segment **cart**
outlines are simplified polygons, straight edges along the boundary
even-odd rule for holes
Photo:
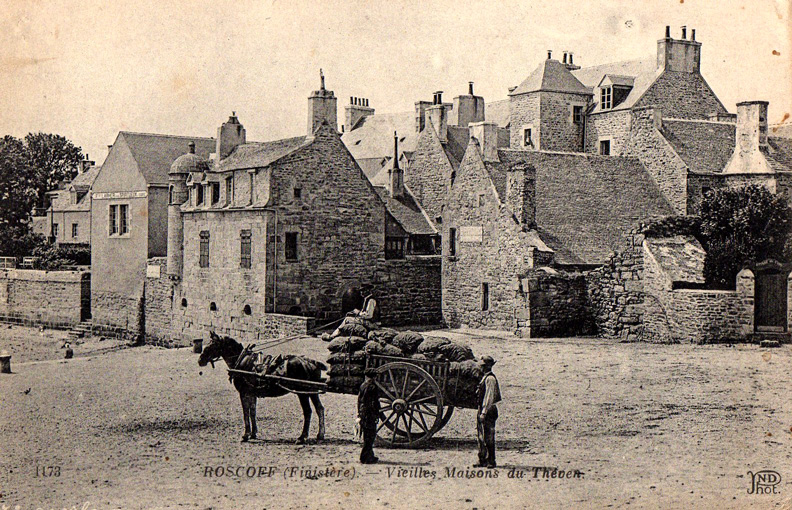
[[[373,354],[366,354],[366,368],[375,368],[378,373],[375,381],[381,392],[381,411],[377,434],[379,441],[391,447],[419,447],[427,443],[431,437],[445,426],[453,414],[455,407],[471,407],[448,397],[456,393],[448,391],[459,382],[459,376],[450,374],[450,362],[414,359]],[[229,373],[239,373],[265,379],[292,393],[346,393],[328,386],[327,382],[307,381],[254,372],[229,369]]]

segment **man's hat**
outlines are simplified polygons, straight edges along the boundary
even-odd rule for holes
[[[483,356],[481,359],[482,364],[490,366],[494,365],[497,362],[490,356]]]
[[[365,376],[369,377],[376,378],[378,374],[378,370],[374,368],[367,368],[364,373]]]

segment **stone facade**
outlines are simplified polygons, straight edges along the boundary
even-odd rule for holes
[[[638,108],[651,106],[661,108],[665,116],[670,118],[707,120],[713,115],[723,115],[728,113],[698,70],[694,72],[681,72],[665,70],[646,91],[634,106]]]
[[[397,260],[378,260],[374,280],[375,294],[380,311],[382,324],[388,326],[399,326],[415,324],[443,324],[441,304],[441,259],[437,256],[409,256],[405,259]]]
[[[541,138],[540,128],[541,122],[541,96],[537,93],[510,96],[510,147],[513,149],[526,149],[523,143],[524,129],[528,127],[532,128],[532,137],[534,141],[534,150],[540,148]]]
[[[414,156],[408,167],[404,172],[404,181],[406,186],[421,205],[429,217],[433,222],[442,215],[442,207],[445,202],[453,169],[442,145],[434,129],[424,129],[419,136]]]
[[[560,337],[592,334],[595,332],[588,305],[586,280],[582,273],[571,273],[547,267],[542,267],[531,271],[524,277],[520,279],[520,297],[526,301],[526,305],[518,312],[516,324],[516,335],[533,338],[542,337]]]
[[[610,155],[614,156],[625,155],[626,150],[629,142],[631,125],[631,113],[628,109],[618,111],[597,113],[587,116],[585,129],[586,135],[585,152],[593,154],[600,154],[600,140],[610,140]]]
[[[70,328],[82,321],[89,310],[90,297],[90,273],[78,271],[54,271],[20,270],[0,270],[0,321],[16,323],[41,325],[54,328]]]
[[[581,106],[584,112],[589,102],[590,96],[578,94],[551,92],[540,92],[540,105],[541,120],[540,127],[540,149],[549,151],[572,152],[583,152],[584,143],[583,138],[583,122],[575,123],[573,117],[573,106]]]
[[[685,163],[658,129],[658,124],[662,122],[660,111],[653,108],[635,109],[632,116],[629,144],[626,148],[626,155],[637,157],[652,176],[661,191],[677,214],[687,214],[687,206],[688,196],[687,183],[688,169]]]

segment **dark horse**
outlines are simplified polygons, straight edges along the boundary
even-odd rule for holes
[[[273,359],[269,356],[262,365],[258,354],[251,353],[238,342],[230,337],[221,337],[210,331],[210,340],[204,349],[198,361],[199,366],[205,366],[222,358],[231,369],[279,375],[284,377],[309,381],[322,381],[321,372],[327,370],[326,366],[319,362],[302,356],[280,355]],[[230,373],[229,378],[239,393],[242,405],[245,430],[242,442],[257,438],[256,414],[257,398],[279,397],[291,393],[276,381],[250,375]],[[297,393],[303,411],[304,421],[302,432],[297,440],[297,444],[304,444],[309,432],[312,412],[310,405],[312,402],[319,418],[319,429],[316,440],[323,440],[325,433],[324,408],[317,394]]]

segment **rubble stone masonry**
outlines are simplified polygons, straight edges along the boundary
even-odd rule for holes
[[[56,328],[69,328],[81,322],[81,300],[84,291],[90,289],[90,273],[78,271],[56,271],[18,270],[0,270],[0,321],[6,322],[41,325]]]

